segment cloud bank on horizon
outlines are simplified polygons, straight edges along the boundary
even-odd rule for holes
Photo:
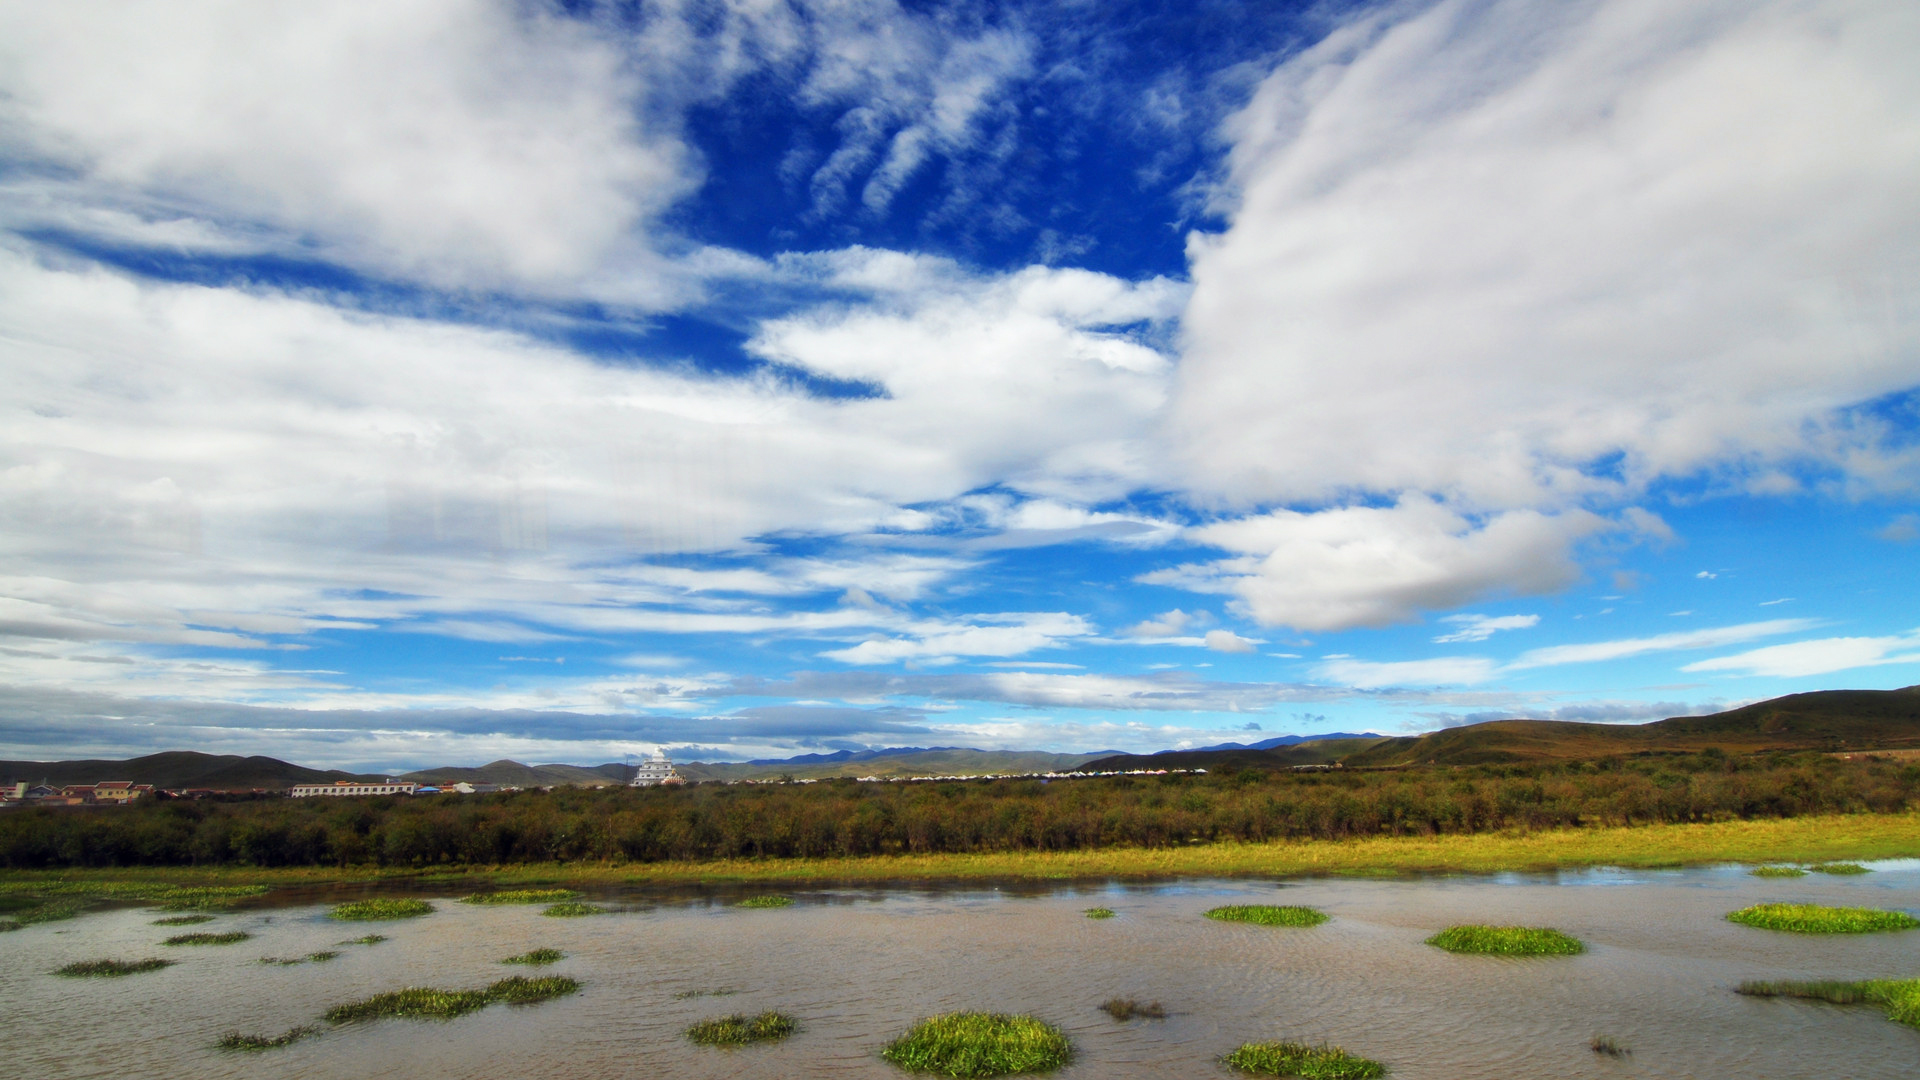
[[[369,768],[499,758],[594,761],[656,746],[714,759],[899,744],[1142,750],[1246,738],[1247,731],[1414,730],[1502,715],[1634,722],[1815,688],[1920,683],[1920,513],[1920,8],[1894,1],[1443,0],[1354,4],[901,5],[890,0],[587,3],[427,0],[0,3],[0,701],[0,757],[107,756],[189,746]]]

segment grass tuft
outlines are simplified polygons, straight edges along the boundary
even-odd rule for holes
[[[560,918],[581,917],[602,914],[606,909],[590,904],[572,901],[555,904],[548,907],[542,912],[543,916]]]
[[[959,1078],[990,1077],[1055,1070],[1067,1063],[1072,1053],[1071,1043],[1056,1029],[1030,1016],[961,1012],[924,1019],[881,1051],[882,1058],[909,1071]]]
[[[1759,928],[1800,933],[1863,933],[1911,929],[1920,926],[1920,920],[1902,912],[1864,908],[1830,907],[1820,905],[1774,903],[1754,905],[1726,915],[1728,921]]]
[[[461,898],[460,903],[479,905],[535,904],[562,902],[575,899],[582,895],[579,891],[561,888],[507,890],[476,894]]]
[[[1386,1070],[1380,1063],[1351,1055],[1342,1048],[1326,1046],[1313,1047],[1295,1042],[1246,1043],[1221,1060],[1225,1065],[1244,1072],[1283,1077],[1300,1077],[1306,1080],[1371,1080],[1384,1074]]]
[[[151,925],[158,926],[184,926],[204,924],[204,923],[214,921],[214,916],[200,914],[167,917],[151,921]]]
[[[1090,919],[1101,920],[1114,918],[1116,914],[1112,909],[1101,907],[1085,909],[1084,916]]]
[[[774,1011],[767,1011],[753,1017],[736,1014],[698,1022],[687,1029],[685,1035],[691,1041],[699,1045],[716,1046],[738,1046],[758,1042],[776,1042],[788,1038],[799,1029],[794,1017]]]
[[[389,940],[386,936],[377,934],[370,934],[358,938],[337,943],[341,945],[374,945]]]
[[[1631,1055],[1631,1050],[1612,1037],[1603,1035],[1595,1035],[1590,1042],[1589,1047],[1592,1052],[1616,1059]]]
[[[232,1033],[224,1035],[216,1044],[217,1049],[229,1051],[258,1052],[289,1045],[303,1038],[320,1033],[318,1028],[301,1026],[292,1028],[278,1036],[266,1036]]]
[[[1585,952],[1585,945],[1577,939],[1552,928],[1506,927],[1463,925],[1448,928],[1426,940],[1428,944],[1453,953],[1511,956],[1573,955]]]
[[[1839,876],[1846,876],[1867,874],[1872,872],[1868,867],[1855,863],[1822,863],[1813,865],[1807,868],[1816,873]]]
[[[741,992],[734,988],[725,987],[716,989],[696,989],[676,992],[672,996],[678,1000],[710,996],[717,997],[732,996]]]
[[[124,961],[104,959],[76,962],[56,970],[54,974],[67,977],[116,977],[156,970],[172,965],[175,961],[157,958],[148,958],[135,961]]]
[[[176,935],[166,939],[160,944],[172,946],[226,945],[248,940],[253,936],[243,930],[219,933],[202,932]]]
[[[795,901],[790,896],[774,895],[759,895],[745,898],[736,903],[736,907],[755,909],[763,909],[782,908],[792,906]]]
[[[512,1004],[534,1004],[573,994],[579,990],[580,984],[572,978],[561,976],[526,977],[516,975],[493,983],[485,990],[489,1000]]]
[[[1133,999],[1113,998],[1098,1006],[1116,1020],[1123,1022],[1136,1018],[1163,1019],[1167,1014],[1158,1001],[1142,1004]]]
[[[491,1000],[485,991],[451,991],[428,988],[408,988],[375,995],[360,1001],[332,1007],[323,1016],[329,1023],[339,1024],[385,1018],[424,1019],[450,1019],[485,1007]]]
[[[1745,981],[1736,989],[1739,994],[1757,997],[1783,997],[1821,1001],[1843,1005],[1869,1003],[1881,1006],[1892,1020],[1920,1029],[1920,979],[1902,980],[1828,981]]]
[[[1308,927],[1316,926],[1328,921],[1329,917],[1318,909],[1302,906],[1248,905],[1232,905],[1211,909],[1204,913],[1207,918],[1223,921],[1252,923],[1265,926]]]
[[[561,950],[551,948],[541,948],[504,959],[499,963],[535,966],[543,966],[557,962],[566,956]]]
[[[310,962],[326,962],[339,956],[339,952],[329,951],[320,951],[308,954],[304,957],[292,958],[260,957],[259,962],[264,965],[285,966],[299,965]]]
[[[1808,871],[1799,867],[1767,865],[1754,868],[1749,872],[1751,876],[1766,878],[1795,878],[1807,876]]]
[[[430,914],[435,910],[431,904],[422,900],[410,898],[374,898],[338,904],[330,911],[328,917],[340,921],[378,921],[418,917]]]

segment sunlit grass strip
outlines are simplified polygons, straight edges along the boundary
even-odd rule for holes
[[[1231,905],[1211,909],[1204,913],[1207,918],[1223,921],[1252,923],[1267,926],[1298,927],[1312,927],[1327,922],[1330,917],[1316,908],[1301,906],[1248,905]]]
[[[135,961],[122,961],[110,959],[89,960],[69,964],[56,970],[54,974],[67,977],[118,977],[156,970],[172,965],[177,961],[155,958],[146,958]]]
[[[698,1045],[719,1046],[736,1046],[759,1042],[776,1042],[788,1038],[798,1030],[798,1024],[792,1016],[775,1011],[767,1011],[753,1017],[737,1014],[701,1021],[689,1027],[685,1033],[687,1038]]]
[[[460,903],[476,905],[500,905],[553,903],[575,899],[582,895],[579,891],[562,888],[530,889],[508,890],[474,894],[461,898]]]
[[[1467,954],[1513,956],[1577,955],[1585,951],[1585,945],[1576,938],[1552,928],[1508,927],[1464,925],[1448,928],[1426,940],[1428,944],[1453,953]]]
[[[563,951],[552,948],[541,948],[503,959],[499,963],[533,966],[542,966],[558,962],[566,956]]]
[[[164,940],[160,943],[167,946],[207,946],[232,944],[251,939],[252,935],[241,930],[221,933],[208,933],[204,932],[175,935]]]
[[[320,1033],[318,1028],[298,1026],[276,1036],[264,1036],[239,1033],[229,1033],[221,1037],[215,1048],[226,1051],[257,1052],[287,1046],[303,1038]]]
[[[735,907],[754,909],[763,909],[782,908],[792,906],[795,902],[792,897],[780,895],[760,895],[744,898],[736,903]]]
[[[79,902],[106,900],[150,902],[171,910],[226,906],[246,898],[268,892],[271,886],[264,884],[225,885],[182,885],[170,882],[151,882],[75,879],[64,877],[43,880],[25,879],[0,882],[0,895],[22,895],[70,898],[77,906]]]
[[[1830,875],[1839,876],[1863,875],[1872,872],[1869,868],[1856,863],[1835,862],[1816,864],[1808,868],[1813,872]]]
[[[203,915],[188,915],[167,917],[151,921],[151,925],[158,926],[186,926],[203,924],[214,920],[214,916]]]
[[[328,918],[343,921],[370,921],[391,920],[424,916],[430,914],[435,910],[429,902],[413,898],[375,898],[338,904],[329,913]]]
[[[909,1071],[959,1078],[989,1077],[1051,1071],[1065,1065],[1072,1056],[1072,1045],[1060,1031],[1031,1016],[964,1012],[936,1016],[921,1021],[881,1051],[882,1058]]]
[[[1101,907],[1096,907],[1085,909],[1083,913],[1087,919],[1101,920],[1114,918],[1116,914],[1112,909]]]
[[[564,902],[547,907],[542,913],[543,916],[561,918],[581,917],[602,914],[606,909],[595,905],[578,902]]]
[[[1223,1064],[1243,1072],[1282,1077],[1299,1077],[1305,1080],[1371,1080],[1385,1074],[1386,1068],[1378,1062],[1354,1056],[1339,1047],[1324,1046],[1314,1047],[1294,1042],[1246,1043],[1223,1058]]]
[[[1902,980],[1830,981],[1747,981],[1739,986],[1738,993],[1758,997],[1785,997],[1823,1001],[1841,1005],[1867,1003],[1880,1005],[1892,1020],[1920,1028],[1920,979]]]
[[[1751,876],[1766,878],[1797,878],[1806,876],[1808,871],[1799,867],[1789,866],[1760,866],[1749,871]]]
[[[1755,905],[1729,913],[1726,917],[1729,921],[1748,926],[1772,930],[1814,934],[1846,934],[1903,930],[1920,927],[1920,920],[1903,912],[1867,908],[1833,907],[1809,904],[1768,903]]]

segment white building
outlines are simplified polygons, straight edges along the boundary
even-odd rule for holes
[[[635,774],[628,786],[645,787],[666,784],[678,784],[683,782],[664,753],[657,751],[649,758],[635,767]]]
[[[289,789],[289,797],[414,794],[419,785],[413,782],[387,780],[383,782],[338,781],[328,784],[315,784],[295,785]]]

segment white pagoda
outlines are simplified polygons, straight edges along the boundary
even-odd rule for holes
[[[645,787],[663,784],[678,784],[684,782],[674,769],[672,764],[662,751],[656,751],[653,755],[635,767],[635,773],[628,786]]]

